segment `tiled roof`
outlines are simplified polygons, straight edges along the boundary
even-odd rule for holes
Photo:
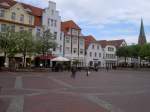
[[[96,40],[92,35],[88,35],[90,36],[84,36],[85,42],[85,48],[87,49],[90,44],[97,41]]]
[[[121,47],[121,44],[126,41],[122,39],[119,40],[112,40],[108,41],[106,40],[102,40],[98,41],[101,45],[103,48],[107,46],[105,45],[112,45],[116,47],[117,48]]]
[[[42,21],[42,13],[43,9],[33,6],[28,4],[22,3],[19,4],[23,4],[22,5],[24,8],[25,9],[32,11],[28,13],[33,14],[31,15],[35,16],[35,24],[33,25],[38,26],[40,26]],[[10,8],[16,4],[16,3],[20,3],[18,2],[13,0],[0,0],[0,6],[4,8]]]
[[[29,4],[21,3],[24,8],[26,9],[30,9],[32,13],[31,14],[35,16],[42,16],[42,13],[43,9],[30,5]],[[19,2],[12,0],[0,0],[0,6],[5,8],[9,8],[13,6],[17,3],[19,3]]]
[[[61,29],[64,33],[68,32],[69,29],[74,29],[81,30],[81,28],[72,20],[68,20],[70,21],[61,22]]]
[[[101,40],[97,42],[103,47],[101,48],[105,48],[107,45],[107,41],[105,40]]]

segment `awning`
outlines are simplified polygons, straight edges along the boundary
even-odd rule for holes
[[[66,58],[59,56],[61,57],[57,57],[51,60],[51,61],[62,62],[70,61],[70,60]]]
[[[56,57],[50,54],[46,54],[48,55],[40,55],[35,58],[40,58],[42,60],[51,60],[55,58]]]

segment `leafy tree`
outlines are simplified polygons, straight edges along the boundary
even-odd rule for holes
[[[130,55],[130,51],[128,46],[124,46],[126,47],[121,47],[117,49],[116,54],[118,57],[124,57],[125,59],[125,64],[127,60],[127,57],[131,56]]]
[[[36,42],[36,52],[39,54],[43,54],[44,55],[49,52],[50,49],[53,49],[57,47],[57,43],[55,42],[54,37],[50,31],[51,30],[48,30],[44,31],[42,35],[37,37]],[[44,62],[44,67],[46,64],[46,62]]]
[[[18,44],[18,53],[21,53],[23,56],[23,67],[26,67],[26,56],[29,55],[33,54],[35,50],[35,44],[34,39],[31,32],[27,31],[21,31],[23,32],[18,32],[18,39],[19,37],[18,41],[17,46]]]
[[[150,43],[148,44],[144,44],[141,48],[139,52],[140,57],[143,59],[150,59]]]
[[[127,48],[129,48],[130,56],[130,57],[134,58],[138,58],[139,56],[139,54],[141,47],[140,45],[132,45]]]
[[[17,52],[17,42],[16,44],[17,40],[17,33],[12,31],[11,31],[9,27],[7,27],[5,32],[0,32],[0,48],[2,53],[3,51],[5,59],[5,64],[7,62],[7,58],[10,56],[14,56]]]
[[[36,43],[37,53],[45,55],[43,54],[47,54],[45,53],[50,52],[48,51],[52,48],[56,48],[57,45],[56,42],[55,42],[53,37],[54,37],[50,31],[51,30],[47,30],[45,31],[44,31],[42,35],[37,37]]]

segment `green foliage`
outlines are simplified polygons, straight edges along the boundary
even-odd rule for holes
[[[42,36],[37,37],[36,44],[36,49],[37,53],[42,54],[46,54],[44,53],[49,52],[49,50],[57,47],[57,45],[53,38],[53,36],[50,31],[51,30],[47,30],[43,32]]]
[[[145,44],[141,46],[139,45],[131,45],[126,47],[122,47],[118,49],[116,53],[118,55],[116,56],[123,57],[127,57],[136,58],[141,57],[143,59],[148,58],[146,59],[150,59],[150,44]]]
[[[137,58],[139,57],[139,52],[142,46],[138,45],[130,45],[128,48],[130,53],[130,57]]]
[[[29,54],[34,52],[35,47],[34,46],[34,40],[31,32],[27,31],[21,31],[23,32],[18,32],[18,39],[17,43],[18,49],[18,53],[22,53],[24,55],[28,55],[26,54],[30,55]]]
[[[128,46],[124,46],[126,47],[117,48],[119,49],[116,51],[117,56],[122,57],[129,57],[130,55],[130,51]]]
[[[139,52],[140,57],[144,59],[150,59],[150,44],[144,44],[141,48]]]
[[[10,30],[9,27],[7,27],[6,32],[0,32],[0,46],[1,52],[4,52],[6,54],[4,55],[14,56],[17,52],[17,33]]]

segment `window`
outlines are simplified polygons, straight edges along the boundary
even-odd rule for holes
[[[70,43],[70,38],[68,37],[66,37],[66,43]]]
[[[51,20],[51,26],[53,26],[53,22],[54,22],[52,18]]]
[[[14,12],[12,12],[11,19],[14,20],[16,19],[16,13]]]
[[[73,44],[77,44],[77,38],[73,38]]]
[[[83,51],[85,50],[81,49],[80,50],[80,54],[83,55]]]
[[[66,47],[66,53],[70,53],[70,48],[68,47]]]
[[[4,17],[5,15],[5,10],[4,9],[0,9],[0,17]]]
[[[92,57],[92,52],[90,52],[90,57]]]
[[[33,18],[31,14],[29,17],[29,24],[33,25],[32,24]]]
[[[112,47],[108,47],[108,51],[114,51],[114,48]]]
[[[50,26],[50,23],[51,19],[49,17],[48,19],[47,23],[48,21],[48,26]]]
[[[62,39],[63,34],[61,32],[60,39],[61,41]]]
[[[77,48],[74,48],[73,51],[74,54],[78,53],[77,52]]]
[[[56,28],[57,26],[57,20],[55,20],[54,25]]]
[[[57,32],[54,32],[54,39],[57,39]]]
[[[5,32],[7,28],[6,24],[1,24],[1,32]]]
[[[99,44],[97,47],[98,51],[99,49]]]
[[[20,27],[20,32],[24,31],[24,27]]]
[[[95,51],[95,57],[97,57],[97,53]]]
[[[54,10],[51,10],[51,14],[54,15]]]
[[[101,53],[99,53],[99,57],[101,57]]]
[[[60,52],[62,52],[62,45],[60,45]]]
[[[80,46],[83,46],[83,40],[80,40]]]
[[[20,22],[24,22],[24,15],[22,13],[20,17]]]
[[[11,25],[11,27],[10,25],[11,31],[15,32],[15,25]]]
[[[94,47],[96,46],[92,45],[92,49],[94,49]]]

